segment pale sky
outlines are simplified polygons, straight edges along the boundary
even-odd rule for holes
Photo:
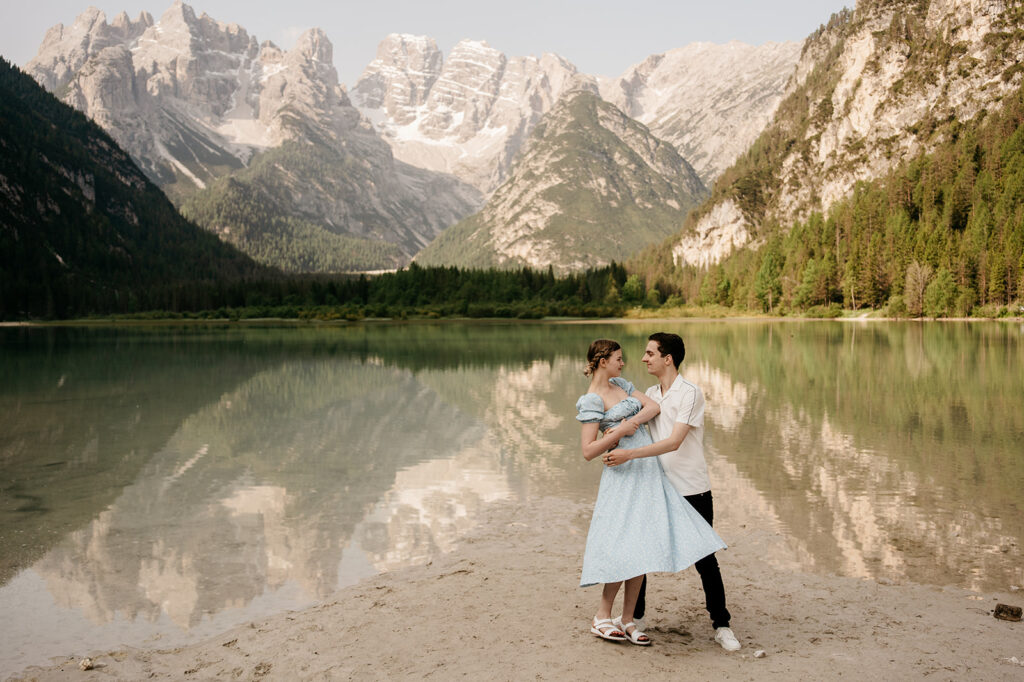
[[[269,3],[258,0],[198,0],[188,2],[199,16],[204,12],[220,22],[239,24],[261,42],[268,39],[288,50],[305,28],[322,27],[334,46],[334,58],[340,81],[351,87],[375,54],[378,42],[391,32],[434,37],[445,56],[460,39],[482,40],[511,57],[555,53],[571,61],[579,70],[592,75],[616,76],[648,56],[699,41],[721,43],[736,40],[750,44],[801,40],[853,0],[508,0],[499,3],[476,0],[369,0],[351,1],[281,0]],[[47,29],[59,22],[69,26],[90,3],[103,11],[109,21],[124,9],[134,20],[143,9],[158,19],[172,5],[172,0],[91,0],[0,0],[3,20],[0,24],[0,54],[21,67],[35,55]]]

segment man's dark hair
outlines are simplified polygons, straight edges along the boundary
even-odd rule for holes
[[[649,341],[653,341],[657,343],[659,353],[663,356],[671,355],[672,359],[677,371],[685,356],[685,346],[681,337],[677,334],[661,332],[657,332],[649,336]]]

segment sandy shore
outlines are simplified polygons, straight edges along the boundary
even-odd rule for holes
[[[654,576],[649,593],[648,631],[655,643],[647,648],[598,640],[589,633],[589,621],[597,605],[598,589],[577,587],[590,506],[549,499],[527,505],[505,502],[492,505],[484,522],[462,541],[457,551],[429,565],[381,575],[343,590],[322,605],[249,624],[195,645],[167,650],[53,652],[66,657],[50,668],[26,670],[21,679],[50,680],[222,680],[450,679],[604,679],[638,677],[645,679],[819,680],[824,679],[1024,680],[1024,631],[1024,624],[996,620],[991,614],[997,602],[1021,605],[1024,592],[980,595],[963,590],[915,585],[894,585],[841,577],[813,575],[767,565],[763,559],[780,540],[773,534],[740,526],[719,526],[731,549],[720,555],[735,630],[744,649],[727,654],[714,643],[696,572]],[[84,655],[93,657],[97,669],[83,673],[77,663]]]

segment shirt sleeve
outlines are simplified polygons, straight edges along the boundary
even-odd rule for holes
[[[621,388],[626,392],[627,396],[630,396],[636,389],[632,383],[625,379],[621,377],[615,377],[610,379],[611,383],[612,383]]]
[[[576,419],[582,423],[589,423],[600,422],[604,415],[604,405],[601,397],[593,393],[589,393],[580,397],[577,402],[576,407],[578,412]]]
[[[679,406],[679,410],[676,416],[676,422],[687,424],[696,427],[702,427],[704,422],[705,402],[702,392],[697,386],[691,385],[687,385],[680,397]]]

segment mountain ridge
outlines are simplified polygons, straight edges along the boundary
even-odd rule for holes
[[[147,15],[126,24],[121,14],[112,24],[95,8],[81,14],[72,27],[50,29],[39,53],[25,69],[103,126],[138,160],[146,172],[179,205],[213,185],[218,178],[234,174],[243,182],[254,157],[280,148],[286,142],[311,142],[329,149],[335,163],[325,175],[336,177],[355,167],[362,181],[343,183],[345,194],[324,194],[315,200],[300,188],[315,185],[319,178],[305,174],[303,164],[279,168],[277,182],[294,190],[260,206],[275,225],[302,219],[319,236],[301,247],[311,254],[337,236],[388,242],[398,248],[390,266],[403,262],[443,229],[476,209],[482,201],[476,192],[453,177],[395,162],[391,151],[349,101],[332,63],[333,47],[323,30],[313,28],[303,33],[291,50],[282,50],[269,41],[261,44],[237,24],[219,22],[178,0],[155,22]],[[224,225],[203,225],[224,234]],[[236,235],[244,225],[230,225]],[[379,261],[360,265],[379,268]],[[287,258],[274,263],[288,266]]]
[[[1021,81],[1021,70],[1013,66],[1024,60],[1024,45],[1014,4],[993,0],[859,0],[855,10],[842,12],[808,38],[787,93],[772,121],[755,142],[714,184],[711,198],[698,209],[671,248],[675,265],[711,267],[736,249],[757,248],[780,226],[806,219],[812,212],[825,210],[836,201],[850,195],[857,182],[877,178],[938,143],[931,135],[940,122],[952,119],[966,120],[987,107],[998,107],[1000,99],[1013,91]]]
[[[482,210],[445,231],[414,259],[421,264],[448,264],[477,267],[552,267],[558,272],[591,268],[622,260],[638,249],[673,232],[706,191],[697,174],[670,144],[653,137],[646,128],[589,90],[581,89],[567,95],[536,125],[513,166],[509,178],[494,193]]]
[[[98,312],[158,309],[200,283],[237,281],[252,277],[274,277],[274,271],[258,266],[242,253],[181,217],[173,206],[103,129],[74,109],[58,101],[27,74],[0,57],[0,144],[0,285],[0,319],[33,317],[62,318]]]
[[[620,108],[631,117],[648,126],[653,134],[673,144],[694,167],[705,184],[710,185],[754,140],[770,119],[785,92],[785,87],[796,67],[801,47],[801,42],[768,42],[757,46],[732,41],[722,44],[699,42],[650,56],[640,63],[630,67],[616,79],[598,78],[601,96]]]
[[[379,129],[397,157],[417,166],[455,174],[487,195],[506,178],[514,156],[534,125],[565,93],[578,87],[597,89],[596,82],[565,59],[551,53],[536,57],[508,57],[481,40],[462,40],[453,47],[446,60],[431,37],[392,33],[379,44],[377,53],[351,90],[356,105]]]
[[[676,145],[698,170],[704,182],[712,181],[758,135],[782,96],[785,84],[797,62],[800,43],[768,43],[756,47],[733,41],[724,45],[697,43],[649,57],[617,78],[595,77],[581,72],[565,58],[550,53],[537,57],[508,57],[481,41],[463,40],[452,49],[447,62],[432,37],[393,33],[379,44],[377,54],[352,89],[352,99],[383,135],[399,159],[453,173],[488,193],[507,178],[514,156],[533,127],[564,93],[583,88],[595,92],[650,128],[654,134]],[[463,69],[463,62],[472,62],[473,69]],[[461,81],[470,83],[467,88],[456,87]]]

